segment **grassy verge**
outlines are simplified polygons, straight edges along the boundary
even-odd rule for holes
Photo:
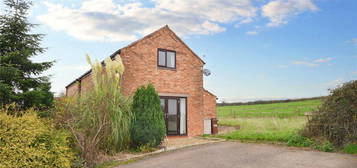
[[[346,145],[343,149],[343,152],[350,154],[357,154],[357,143],[355,144],[350,144]]]
[[[276,142],[284,144],[288,146],[301,147],[309,147],[320,151],[329,152],[337,151],[339,149],[335,149],[332,144],[327,141],[318,141],[307,138],[300,135],[298,131],[302,129],[306,122],[306,117],[295,117],[293,118],[254,118],[232,119],[224,119],[220,122],[222,125],[233,126],[240,126],[240,130],[225,134],[221,135],[217,135],[217,137],[226,139],[231,140],[252,141],[257,142]],[[354,151],[354,146],[347,146],[345,151]]]
[[[113,160],[104,162],[94,167],[96,168],[112,168],[122,165],[128,164],[137,161],[134,159],[130,159],[132,160],[121,161]]]
[[[303,147],[309,147],[316,150],[328,152],[339,151],[346,153],[353,154],[357,154],[357,144],[351,144],[339,149],[334,148],[332,144],[325,140],[314,140],[304,137],[299,134],[299,131],[304,128],[308,118],[304,114],[307,112],[312,112],[321,104],[321,100],[306,100],[302,101],[285,103],[264,104],[252,105],[228,106],[221,106],[217,108],[218,114],[219,124],[227,126],[240,126],[239,130],[229,133],[221,135],[217,135],[216,137],[232,140],[263,142],[269,142],[285,144],[288,146]]]
[[[304,113],[313,111],[321,104],[321,100],[306,100],[302,101],[283,103],[263,104],[251,105],[229,106],[221,106],[217,108],[218,114],[219,124],[229,126],[239,126],[240,130],[222,135],[218,135],[219,138],[242,140],[259,141],[288,142],[292,137],[296,137],[299,131],[305,126],[307,119],[304,115]]]
[[[219,123],[220,125],[235,126],[240,126],[240,130],[236,131],[226,134],[222,135],[218,135],[218,137],[228,139],[250,140],[255,141],[270,141],[287,142],[291,136],[293,136],[297,134],[299,130],[303,127],[307,120],[303,117],[295,117],[293,118],[243,118],[229,119],[231,118],[220,119]]]

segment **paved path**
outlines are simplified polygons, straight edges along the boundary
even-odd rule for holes
[[[309,151],[300,149],[281,146],[262,144],[254,144],[234,142],[222,142],[213,144],[197,146],[157,155],[126,165],[119,166],[126,168],[357,168],[357,156],[334,153],[329,153],[313,151]]]

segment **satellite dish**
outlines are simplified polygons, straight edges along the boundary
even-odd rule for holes
[[[203,72],[204,75],[207,76],[211,75],[211,71],[208,69],[204,69]]]

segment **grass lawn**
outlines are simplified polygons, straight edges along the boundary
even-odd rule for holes
[[[288,141],[290,137],[294,135],[303,127],[306,122],[306,118],[304,117],[275,118],[273,117],[266,117],[262,118],[246,118],[226,119],[222,119],[218,122],[222,125],[233,126],[240,126],[240,130],[230,133],[218,136],[220,137],[228,139],[251,140],[273,141],[277,141],[284,142]]]
[[[298,131],[302,129],[306,123],[307,119],[304,115],[305,112],[310,112],[317,108],[321,104],[321,100],[306,100],[302,101],[285,103],[264,104],[256,105],[227,106],[221,106],[217,108],[219,124],[229,126],[240,126],[240,130],[235,131],[224,135],[218,135],[218,137],[229,139],[263,141],[270,141],[287,142],[291,137],[296,136]]]

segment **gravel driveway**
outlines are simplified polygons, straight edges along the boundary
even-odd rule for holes
[[[119,167],[132,168],[357,168],[357,156],[334,153],[329,153],[305,150],[281,146],[262,144],[243,143],[235,142],[221,142],[213,144],[197,146],[183,149],[171,152],[164,153],[154,156],[126,165],[122,165]]]

